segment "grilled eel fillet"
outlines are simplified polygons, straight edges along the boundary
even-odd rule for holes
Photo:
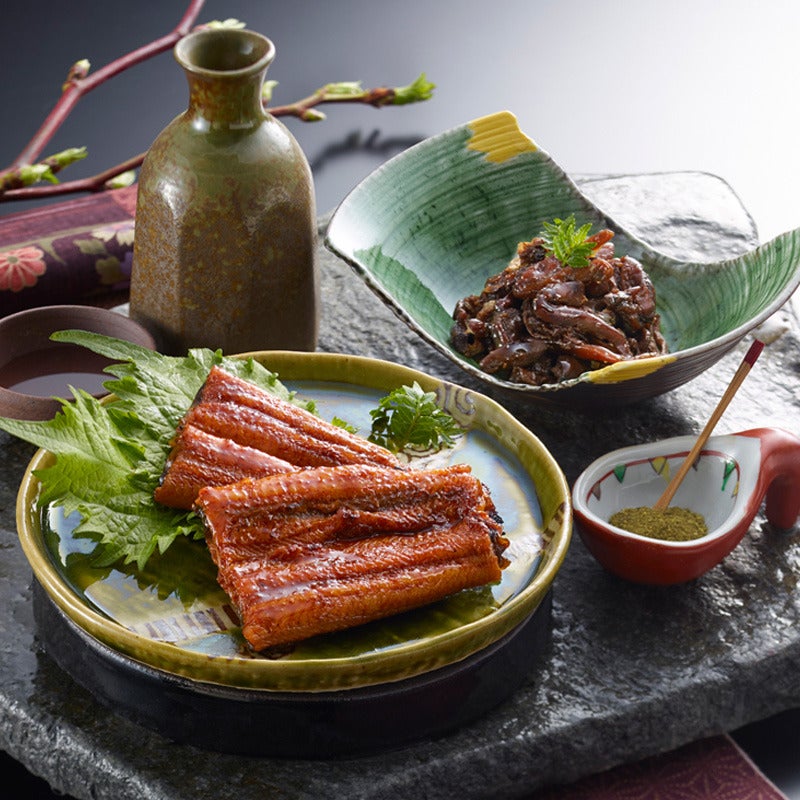
[[[502,554],[508,543],[488,491],[465,464],[439,469],[402,470],[378,465],[319,467],[202,489],[195,504],[204,521],[209,550],[218,568],[218,580],[241,617],[244,637],[255,650],[293,643],[318,634],[340,630],[430,603],[460,590],[498,581],[507,562]]]
[[[359,463],[372,463],[399,468],[401,463],[387,450],[319,418],[313,414],[217,367],[213,367],[193,404],[180,423],[158,487],[154,493],[155,500],[163,505],[189,510],[202,486],[227,484],[249,477],[257,477],[305,467]]]

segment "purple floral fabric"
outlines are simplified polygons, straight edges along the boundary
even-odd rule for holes
[[[118,296],[122,303],[129,288],[133,251],[136,186],[8,215],[0,219],[0,317],[35,306],[65,303],[97,304]]]

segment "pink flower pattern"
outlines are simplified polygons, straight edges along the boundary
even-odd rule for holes
[[[39,277],[45,273],[46,267],[44,260],[44,252],[39,247],[29,246],[0,252],[0,291],[8,291],[17,292],[35,285]]]

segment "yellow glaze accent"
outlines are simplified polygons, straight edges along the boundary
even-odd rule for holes
[[[656,457],[651,460],[651,464],[655,472],[667,481],[669,480],[670,476],[669,460],[664,457]]]
[[[537,145],[520,130],[515,116],[509,112],[501,112],[473,120],[467,126],[474,132],[467,144],[468,149],[485,153],[488,161],[495,163],[501,163],[524,152],[534,152],[538,149]]]
[[[599,384],[620,382],[637,378],[650,374],[676,360],[676,355],[666,355],[621,361],[587,373],[587,381]]]

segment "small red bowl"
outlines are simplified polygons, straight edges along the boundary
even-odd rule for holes
[[[57,398],[71,398],[70,385],[100,396],[107,393],[101,384],[112,376],[103,375],[103,368],[111,363],[107,358],[77,345],[52,341],[49,336],[56,331],[71,329],[85,330],[129,341],[154,350],[156,342],[148,331],[122,313],[97,307],[76,305],[52,305],[21,311],[0,319],[0,415],[16,419],[37,420],[51,419],[63,406]]]
[[[665,585],[684,582],[699,577],[724,559],[742,540],[766,496],[766,518],[777,529],[793,528],[800,512],[800,438],[776,428],[760,428],[729,435],[711,436],[677,491],[671,505],[690,509],[704,516],[709,533],[692,541],[668,541],[639,535],[609,524],[609,518],[623,508],[652,506],[665,490],[672,472],[680,466],[697,439],[688,435],[616,450],[594,461],[578,478],[573,487],[574,522],[585,545],[601,565],[618,576],[639,583]]]

